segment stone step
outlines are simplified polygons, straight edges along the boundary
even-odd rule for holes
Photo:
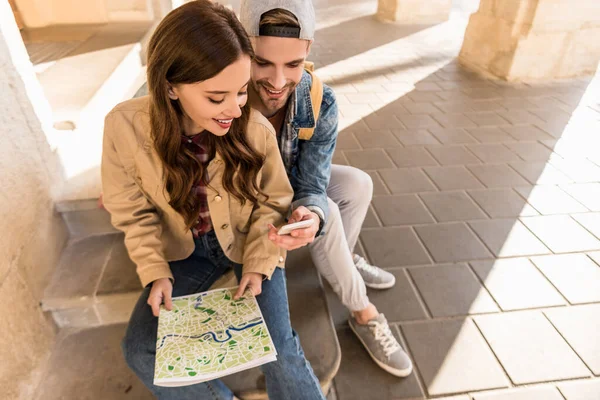
[[[98,207],[98,199],[87,199],[85,200],[76,200],[64,201],[56,203],[55,208],[57,212],[61,213],[63,219],[67,227],[72,238],[81,238],[94,235],[100,235],[114,233],[119,233],[112,225],[110,221],[110,214],[105,210]]]
[[[58,400],[69,399],[104,400],[151,400],[155,398],[143,385],[126,365],[121,354],[120,342],[125,332],[126,324],[116,324],[87,329],[75,329],[65,330],[60,334],[47,366],[47,371],[32,400]],[[336,400],[335,390],[330,390],[327,400]],[[248,400],[247,396],[242,399]]]
[[[41,307],[46,311],[50,311],[58,326],[64,329],[102,328],[115,324],[126,324],[141,290],[134,264],[129,258],[123,242],[123,233],[107,233],[72,238],[66,247],[56,271],[46,290]],[[319,276],[314,267],[306,250],[291,253],[286,267],[288,293],[292,323],[301,338],[304,350],[324,388],[328,389],[339,367],[341,356],[340,348]],[[224,378],[226,382],[246,399],[266,399],[264,380],[257,368]],[[212,287],[235,286],[235,277],[230,273]],[[72,209],[68,211],[60,206],[65,213],[81,212],[95,210]]]

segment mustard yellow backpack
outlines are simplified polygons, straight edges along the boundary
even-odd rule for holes
[[[299,140],[310,140],[313,136],[317,121],[319,117],[321,105],[323,97],[323,83],[320,79],[314,72],[314,63],[310,62],[306,62],[304,67],[306,71],[310,74],[312,78],[312,82],[310,94],[314,117],[315,122],[315,126],[311,128],[301,128],[299,131]]]

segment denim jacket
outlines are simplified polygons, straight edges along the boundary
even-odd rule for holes
[[[302,205],[321,216],[321,229],[327,220],[328,212],[328,203],[326,191],[330,178],[332,160],[338,133],[338,108],[333,90],[324,84],[322,102],[319,117],[312,138],[308,140],[299,140],[298,136],[300,128],[311,128],[315,126],[315,121],[310,94],[312,79],[311,75],[304,70],[303,76],[291,97],[282,131],[278,138],[279,145],[284,164],[294,192],[292,207],[294,209]]]

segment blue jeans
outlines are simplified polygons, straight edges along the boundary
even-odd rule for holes
[[[290,321],[284,270],[277,268],[271,279],[262,282],[262,293],[256,298],[278,354],[277,361],[266,364],[260,367],[265,376],[268,395],[270,400],[325,400],[318,381],[310,365],[305,357],[296,333],[291,326]],[[147,302],[151,287],[149,284],[143,291],[133,311],[122,345],[124,356],[128,365],[159,400],[232,400],[233,392],[219,380],[215,380],[194,385],[174,388],[161,387],[153,385],[157,331],[157,318],[153,316],[151,309]],[[182,296],[206,290],[233,265],[239,281],[243,266],[231,262],[224,254],[213,231],[195,240],[195,250],[188,259],[169,263],[175,279],[172,296]]]

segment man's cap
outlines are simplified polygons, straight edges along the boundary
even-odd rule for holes
[[[242,0],[241,6],[240,19],[243,26],[250,37],[261,36],[269,36],[288,37],[309,40],[313,40],[315,31],[315,15],[312,0]],[[262,16],[273,9],[283,9],[292,13],[297,19],[300,25],[300,29],[290,27],[278,26],[259,27]]]

